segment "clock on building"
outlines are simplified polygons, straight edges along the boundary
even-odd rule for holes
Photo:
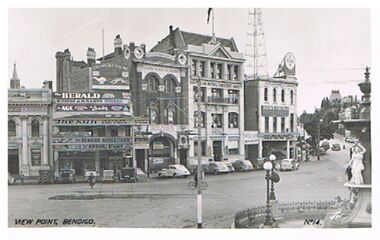
[[[142,48],[138,47],[134,49],[134,53],[135,57],[139,59],[143,58],[144,52],[144,50]]]
[[[293,53],[290,52],[286,54],[284,59],[285,63],[285,65],[289,70],[293,70],[295,67],[295,57]]]
[[[178,62],[182,65],[186,64],[187,59],[185,55],[185,54],[182,53],[178,55]]]
[[[127,46],[124,50],[124,56],[127,60],[130,56],[130,50]]]

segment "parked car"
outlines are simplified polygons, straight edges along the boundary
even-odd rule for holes
[[[121,167],[120,179],[118,179],[122,182],[126,183],[133,183],[138,182],[137,172],[137,168],[129,167],[123,167],[122,169]]]
[[[334,143],[331,149],[334,151],[340,151],[341,149],[341,147],[339,143],[335,143],[335,145]]]
[[[116,177],[114,171],[115,170],[103,170],[102,182],[114,182],[116,181]]]
[[[11,175],[8,171],[8,184],[11,185],[15,183],[16,179],[12,176]]]
[[[61,169],[60,172],[60,182],[63,183],[75,183],[76,181],[76,176],[75,169]]]
[[[252,160],[248,160],[250,161],[252,165],[254,170],[262,170],[263,168],[263,164],[264,166],[265,161],[267,161],[267,158],[265,157],[261,158],[257,158]]]
[[[345,137],[345,142],[351,143],[355,143],[356,139],[357,138],[351,137],[347,137],[346,139]]]
[[[230,172],[235,172],[235,168],[234,168],[232,163],[228,161],[224,161],[226,162],[222,162],[228,167],[229,171]]]
[[[169,166],[158,171],[158,176],[161,177],[186,177],[190,175],[190,173],[188,169],[185,166],[181,165],[169,165]]]
[[[39,170],[39,182],[42,183],[53,183],[54,181],[54,174],[52,170]]]
[[[330,145],[329,141],[323,141],[320,145],[323,149],[324,147],[325,152],[326,151],[330,149]]]
[[[251,162],[248,160],[236,160],[233,164],[233,165],[237,172],[238,171],[242,171],[240,172],[247,171],[251,171],[253,170],[253,166]]]
[[[226,173],[230,172],[228,167],[222,162],[210,162],[205,170],[205,173],[212,174]]]
[[[293,159],[282,159],[280,165],[280,170],[282,171],[289,170],[291,171],[300,169],[299,168],[299,163]]]

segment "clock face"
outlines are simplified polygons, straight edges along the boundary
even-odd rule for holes
[[[287,68],[292,70],[293,69],[295,68],[295,58],[294,54],[290,53],[287,53],[284,60],[285,62],[285,64]]]
[[[130,50],[127,46],[127,48],[125,48],[124,52],[124,56],[127,60],[130,56]]]
[[[143,49],[138,47],[139,48],[135,48],[134,53],[135,57],[139,59],[141,59],[142,58],[144,54],[144,50]]]
[[[187,60],[186,56],[182,53],[178,55],[178,62],[182,65],[184,65],[185,64]]]

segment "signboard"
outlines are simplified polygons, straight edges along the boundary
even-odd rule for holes
[[[143,80],[146,76],[148,74],[153,72],[159,75],[160,78],[164,78],[165,76],[169,74],[174,76],[179,82],[180,80],[180,70],[179,68],[158,66],[146,65],[139,64],[137,67],[137,72],[141,72],[142,74],[142,76]]]
[[[119,144],[123,143],[131,143],[133,138],[129,137],[70,137],[72,138],[67,137],[65,138],[55,138],[52,140],[52,144],[65,144],[71,144],[86,143],[90,144],[105,143]]]
[[[262,116],[268,116],[281,117],[285,117],[289,116],[289,107],[287,106],[278,106],[262,105],[261,108],[261,112]]]
[[[78,119],[57,119],[59,120],[54,120],[54,125],[59,126],[69,126],[84,125],[88,126],[88,125],[92,126],[93,125],[99,125],[103,126],[108,125],[118,125],[116,126],[125,125],[132,125],[132,119],[128,120],[129,119],[123,120],[125,119],[113,119],[107,120],[87,119],[82,119],[84,120]]]
[[[205,81],[201,80],[201,85],[204,86],[218,87],[227,88],[233,88],[237,89],[241,88],[241,84],[229,83],[223,83],[211,81]],[[190,82],[192,84],[197,84],[197,81],[199,80],[191,79]]]
[[[118,150],[131,149],[132,147],[132,145],[128,144],[68,144],[66,145],[53,145],[54,150],[74,151],[83,150],[81,151],[86,151],[105,150],[109,149],[114,150]]]
[[[131,114],[129,105],[120,105],[118,104],[112,105],[72,105],[64,104],[66,105],[58,105],[55,107],[55,111],[60,112],[112,112],[110,111],[117,112],[126,112],[126,114]]]
[[[92,76],[92,89],[104,89],[125,90],[129,90],[129,74],[128,69],[124,66],[120,65],[116,63],[104,63],[98,64],[93,66],[92,71],[93,69]]]
[[[54,99],[130,99],[130,93],[128,92],[107,92],[103,93],[91,92],[75,93],[71,92],[66,92],[60,93],[56,92],[52,95]]]

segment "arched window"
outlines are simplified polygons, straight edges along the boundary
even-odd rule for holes
[[[294,94],[292,89],[290,92],[291,104],[294,104]]]
[[[157,92],[158,91],[159,81],[155,76],[149,76],[148,81],[148,91],[155,92]]]
[[[169,77],[165,79],[165,86],[166,92],[173,93],[175,92],[176,84],[175,80],[173,78]]]
[[[277,94],[276,88],[274,88],[273,91],[273,102],[276,102],[277,98],[276,100]]]
[[[32,137],[39,137],[40,135],[40,125],[38,120],[34,119],[31,123]]]
[[[264,101],[268,101],[268,90],[266,87],[264,90]]]
[[[281,101],[284,102],[285,102],[285,90],[282,90],[281,93]]]
[[[11,120],[8,121],[8,136],[13,137],[17,136],[16,135],[16,125],[15,121],[11,119]]]

